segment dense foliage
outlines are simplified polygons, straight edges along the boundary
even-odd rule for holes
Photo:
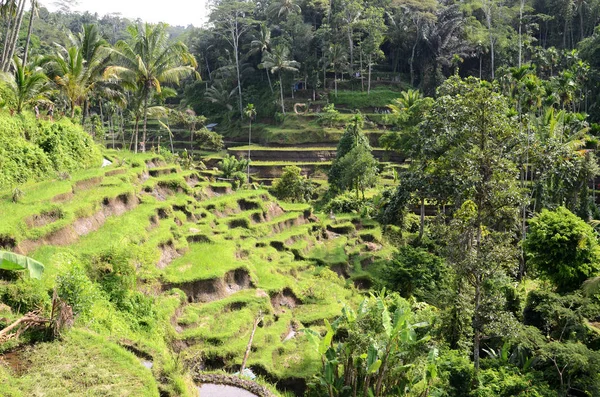
[[[44,177],[54,177],[59,173],[67,173],[82,169],[100,165],[101,161],[100,151],[86,132],[79,126],[65,119],[58,123],[37,120],[30,114],[24,114],[12,117],[5,113],[0,113],[0,188],[14,187],[32,179],[38,179]]]

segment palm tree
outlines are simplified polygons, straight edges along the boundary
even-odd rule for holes
[[[279,74],[280,92],[280,96],[282,112],[285,116],[285,110],[283,92],[282,76],[284,72],[289,72],[296,73],[301,64],[296,61],[288,59],[290,53],[289,48],[282,45],[279,45],[274,48],[272,53],[267,53],[262,63],[262,67],[263,67],[269,70],[273,73],[277,72]]]
[[[256,116],[256,112],[255,108],[253,104],[249,103],[246,107],[244,111],[244,115],[249,118],[249,127],[248,156],[247,179],[248,183],[250,183],[250,171],[249,166],[251,159],[251,141],[252,121],[255,116]]]
[[[218,104],[225,107],[230,111],[234,108],[233,107],[230,102],[232,98],[237,90],[237,86],[232,90],[227,89],[224,85],[222,80],[215,80],[212,85],[206,89],[205,94],[205,98],[212,103]]]
[[[39,66],[34,63],[27,65],[23,65],[16,55],[13,61],[14,73],[4,73],[0,74],[0,79],[5,82],[12,96],[12,99],[16,113],[20,114],[26,106],[31,105],[46,99],[50,89],[47,76]]]
[[[71,45],[67,48],[59,45],[57,53],[44,59],[43,63],[47,64],[50,76],[69,101],[72,118],[75,114],[75,108],[83,104],[86,109],[91,92],[103,81],[103,72],[107,65],[108,60],[112,50],[101,36],[96,25],[85,25],[83,32],[76,36],[71,37]]]
[[[7,72],[12,63],[12,60],[15,53],[25,8],[26,0],[10,0],[6,1],[0,2],[0,12],[4,18],[5,27],[3,49],[0,59],[0,71]]]
[[[393,102],[390,106],[389,104],[388,107],[394,114],[400,114],[406,111],[415,105],[424,98],[421,92],[418,90],[409,89],[409,90],[401,92],[399,98],[393,100]]]
[[[300,14],[301,10],[300,6],[295,3],[294,0],[280,0],[272,4],[270,8],[270,12],[277,15],[278,18],[285,16],[286,17],[291,14]]]
[[[27,63],[29,48],[31,37],[33,26],[33,22],[35,17],[38,13],[39,6],[39,2],[36,0],[31,0],[31,4],[29,24],[27,34],[26,41],[23,53],[23,64],[26,65]]]
[[[199,77],[195,69],[197,65],[195,58],[182,42],[171,43],[165,24],[152,25],[148,24],[129,26],[128,30],[131,37],[131,43],[122,40],[116,43],[115,58],[118,65],[108,67],[105,73],[105,77],[116,77],[128,88],[136,92],[142,101],[142,114],[144,118],[142,143],[144,152],[147,128],[147,110],[150,102],[155,92],[160,93],[162,83],[178,84],[182,78],[193,75]],[[138,149],[136,144],[135,152]]]
[[[270,44],[271,42],[271,30],[264,23],[260,25],[260,30],[258,36],[251,43],[251,49],[250,54],[260,53],[263,60],[265,55],[269,53]],[[265,69],[271,91],[273,94],[273,89],[272,84],[270,79],[269,70]]]
[[[346,61],[346,54],[344,48],[339,44],[334,44],[329,47],[328,52],[328,64],[334,67],[334,79],[335,95],[337,98],[337,72],[338,68],[342,66]]]

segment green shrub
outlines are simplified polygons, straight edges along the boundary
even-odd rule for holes
[[[26,113],[12,117],[7,113],[0,111],[0,189],[24,183],[30,180],[51,176],[59,172],[71,172],[77,170],[99,165],[101,161],[101,154],[89,135],[83,131],[81,127],[66,119],[55,123],[47,121],[36,120],[34,116]]]
[[[328,212],[332,211],[335,213],[359,213],[364,205],[368,203],[357,198],[355,194],[347,192],[339,195],[330,200],[325,207],[325,210]]]
[[[65,273],[57,277],[56,284],[58,296],[69,304],[72,308],[75,315],[81,315],[85,316],[90,310],[98,295],[94,285],[87,275],[85,271],[81,266],[75,265]]]
[[[135,269],[128,251],[111,248],[110,249],[92,257],[88,265],[88,271],[91,279],[99,284],[101,289],[107,294],[109,300],[114,303],[121,311],[129,305],[128,299],[131,290],[135,289],[136,281]]]
[[[270,190],[272,194],[280,200],[294,202],[307,202],[311,200],[315,189],[314,184],[304,176],[301,175],[301,169],[296,166],[289,166],[285,167],[281,178],[274,181],[271,189]]]
[[[37,309],[41,309],[46,312],[50,305],[50,295],[43,285],[40,281],[29,277],[23,277],[14,282],[8,284],[0,289],[0,293],[1,301],[9,306],[15,311],[25,313]]]
[[[318,114],[318,123],[323,126],[333,127],[339,123],[342,119],[338,112],[335,108],[335,106],[332,102],[324,107],[322,112]]]
[[[399,247],[398,252],[390,262],[386,263],[384,270],[385,279],[389,288],[398,291],[405,299],[413,296],[420,301],[424,301],[430,304],[440,304],[439,300],[445,291],[449,290],[450,286],[450,269],[443,259],[420,248],[414,248],[410,246]]]

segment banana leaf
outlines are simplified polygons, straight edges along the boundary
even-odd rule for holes
[[[7,270],[17,270],[15,271],[28,270],[31,277],[37,279],[41,279],[44,268],[43,264],[31,258],[13,253],[12,252],[0,251],[0,269]]]

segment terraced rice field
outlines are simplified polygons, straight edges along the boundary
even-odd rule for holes
[[[321,364],[318,356],[303,336],[303,329],[323,330],[324,319],[332,319],[339,315],[344,304],[355,304],[361,299],[361,289],[373,285],[379,262],[391,256],[392,251],[383,241],[379,225],[362,222],[358,217],[331,218],[327,215],[313,213],[309,205],[279,203],[264,190],[232,190],[228,183],[212,183],[195,170],[185,171],[152,155],[124,155],[118,152],[109,152],[114,165],[102,169],[85,171],[68,179],[43,182],[24,187],[25,197],[19,204],[11,203],[8,192],[1,197],[0,211],[6,221],[0,224],[0,246],[31,256],[47,264],[43,282],[51,289],[56,277],[64,273],[76,258],[97,256],[111,247],[128,247],[136,259],[137,289],[156,301],[162,310],[157,314],[164,323],[164,332],[143,337],[143,333],[131,331],[125,323],[95,313],[94,324],[86,324],[86,329],[101,339],[108,334],[116,349],[131,345],[145,357],[155,357],[158,345],[166,345],[188,365],[200,370],[236,370],[240,366],[255,319],[261,317],[248,362],[251,369],[284,389],[300,392]],[[160,373],[153,369],[156,380],[160,384]]]

